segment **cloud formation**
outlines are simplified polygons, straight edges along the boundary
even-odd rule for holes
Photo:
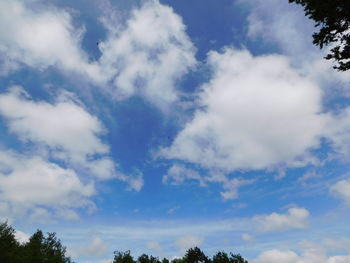
[[[87,74],[93,74],[96,69],[94,65],[88,63],[88,58],[81,48],[81,39],[83,35],[83,30],[74,28],[72,24],[72,16],[67,12],[49,5],[43,6],[38,6],[35,11],[29,8],[25,2],[16,0],[11,1],[0,1],[0,23],[2,26],[0,30],[0,55],[2,63],[0,63],[0,74],[6,74],[15,69],[24,65],[39,69],[44,69],[50,66],[56,66],[61,69],[71,71]]]
[[[178,99],[178,95],[176,91],[176,82],[192,68],[195,66],[196,62],[194,55],[195,49],[186,33],[186,28],[182,21],[181,17],[175,13],[170,7],[161,4],[157,1],[146,1],[139,9],[135,9],[127,22],[125,27],[119,30],[110,32],[109,38],[105,41],[99,44],[102,55],[99,61],[101,72],[112,85],[112,94],[118,99],[126,98],[135,95],[143,95],[149,100],[162,108],[166,107]]]
[[[109,153],[109,147],[100,140],[98,136],[103,135],[105,131],[100,121],[94,116],[87,112],[84,108],[73,101],[72,98],[60,96],[54,104],[42,101],[34,101],[21,87],[12,87],[8,92],[0,95],[0,114],[5,117],[10,131],[15,134],[24,141],[29,141],[46,146],[51,150],[53,157],[65,160],[69,163],[82,166],[86,168],[99,178],[104,179],[111,178],[116,176],[115,165],[111,159],[105,156]],[[96,155],[101,157],[96,159]]]
[[[188,234],[176,240],[175,244],[178,249],[179,249],[180,253],[184,253],[187,249],[192,248],[196,246],[200,246],[203,242],[205,240],[201,237],[197,235],[192,234]]]
[[[0,202],[7,205],[7,210],[4,216],[10,217],[13,215],[23,215],[28,212],[34,216],[43,207],[53,208],[55,210],[61,208],[69,209],[72,208],[83,208],[94,209],[94,204],[88,199],[95,194],[94,183],[83,183],[73,170],[63,168],[53,163],[51,163],[37,156],[32,157],[18,154],[8,151],[0,151]]]
[[[281,250],[275,249],[273,250],[269,250],[262,253],[258,256],[259,257],[251,262],[256,263],[347,263],[350,259],[350,255],[346,255],[332,256],[328,257],[323,253],[325,252],[313,249],[306,250],[302,255],[299,255],[293,251],[289,250]]]
[[[167,173],[167,174],[162,177],[162,181],[165,185],[169,183],[173,185],[179,185],[183,184],[186,180],[193,180],[198,181],[200,186],[206,186],[206,185],[203,179],[199,173],[182,165],[178,164],[174,164],[174,165],[170,167]]]
[[[227,48],[223,53],[213,52],[209,54],[208,63],[212,69],[213,75],[209,83],[204,85],[200,94],[200,102],[201,108],[196,111],[193,118],[176,137],[172,145],[162,151],[163,156],[167,158],[178,159],[198,164],[205,168],[212,169],[219,169],[228,172],[240,169],[254,170],[271,168],[277,165],[296,166],[313,161],[308,152],[319,146],[319,141],[329,117],[321,112],[321,100],[322,92],[312,80],[301,75],[290,66],[287,58],[279,55],[271,55],[255,57],[245,50],[238,50]]]
[[[336,183],[337,184],[332,185],[330,189],[332,194],[336,197],[343,200],[349,207],[350,205],[350,180],[342,180]]]
[[[4,25],[0,31],[0,74],[7,74],[25,65],[32,68],[43,70],[50,66],[54,66],[66,72],[78,73],[93,84],[98,86],[114,99],[119,100],[135,95],[144,97],[162,109],[166,109],[180,97],[176,89],[178,81],[196,65],[195,48],[186,33],[186,28],[181,19],[170,7],[161,4],[157,1],[147,1],[134,10],[123,27],[123,22],[102,18],[108,35],[106,40],[99,42],[100,58],[94,61],[90,60],[81,43],[85,32],[84,28],[76,28],[73,23],[73,17],[69,12],[49,5],[40,5],[36,8],[32,8],[24,0],[0,1],[0,24]]]
[[[275,212],[268,215],[258,215],[253,218],[257,225],[257,230],[260,232],[279,232],[286,231],[294,229],[303,229],[307,228],[308,224],[309,211],[307,209],[295,207],[288,209],[287,213],[283,214],[275,213]]]

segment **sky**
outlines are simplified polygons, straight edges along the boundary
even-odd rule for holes
[[[8,220],[17,230],[16,236],[22,243],[38,229],[48,232],[56,232],[74,261],[85,263],[106,263],[112,260],[114,251],[130,250],[135,257],[145,253],[160,257],[174,258],[183,255],[187,248],[198,246],[210,257],[217,251],[240,253],[252,263],[350,263],[350,172],[350,76],[348,72],[336,72],[331,62],[322,59],[328,52],[312,45],[313,22],[306,18],[301,7],[278,0],[98,0],[0,0],[0,221]]]

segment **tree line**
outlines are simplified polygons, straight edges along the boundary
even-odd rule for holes
[[[45,236],[42,231],[38,230],[31,236],[27,242],[20,243],[16,240],[15,229],[6,222],[1,224],[0,225],[0,263],[74,263],[68,255],[66,249],[61,243],[61,241],[57,238],[56,233],[47,233]],[[114,257],[111,263],[248,263],[240,254],[236,254],[223,252],[218,252],[211,258],[205,255],[203,251],[197,247],[188,249],[183,257],[170,260],[166,258],[160,259],[151,255],[143,254],[136,259],[133,258],[130,251],[121,252],[116,250],[114,253]]]

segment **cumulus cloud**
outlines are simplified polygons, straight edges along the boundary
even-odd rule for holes
[[[208,62],[212,69],[213,75],[212,79],[202,87],[200,98],[201,109],[197,110],[193,118],[177,136],[171,147],[162,150],[163,157],[183,160],[199,164],[203,167],[213,169],[220,169],[228,172],[240,169],[265,169],[281,164],[293,166],[300,165],[312,161],[308,151],[319,146],[319,140],[328,119],[327,115],[321,113],[321,91],[313,81],[295,71],[289,64],[287,58],[277,55],[270,55],[254,57],[247,51],[228,48],[222,53],[210,52]]]
[[[204,239],[198,235],[188,234],[176,240],[175,243],[176,247],[180,250],[181,253],[183,253],[188,249],[196,246],[200,246],[203,243]]]
[[[303,229],[307,228],[308,223],[307,221],[310,213],[307,209],[295,207],[288,209],[287,213],[283,214],[275,213],[275,212],[268,215],[256,215],[253,219],[256,223],[257,230],[261,232],[280,232],[295,229]]]
[[[195,48],[186,33],[186,28],[181,19],[170,7],[161,4],[157,1],[147,1],[138,8],[134,9],[127,21],[112,20],[105,17],[102,18],[108,34],[107,39],[99,43],[101,57],[93,62],[82,49],[81,44],[85,29],[73,26],[72,16],[69,12],[49,5],[39,5],[35,8],[31,7],[24,0],[0,1],[0,24],[4,26],[0,30],[0,73],[7,74],[23,65],[38,69],[45,69],[49,66],[55,66],[64,71],[80,73],[94,84],[99,86],[110,93],[113,98],[118,100],[135,95],[143,96],[156,105],[164,109],[179,98],[176,89],[176,82],[196,65]]]
[[[332,185],[330,189],[332,194],[336,197],[342,199],[346,204],[350,206],[350,180],[342,180],[336,183],[337,184]]]
[[[241,4],[249,6],[250,13],[247,20],[248,26],[248,37],[276,45],[280,49],[280,53],[288,56],[293,64],[298,67],[301,72],[310,76],[325,89],[329,89],[329,92],[342,87],[346,87],[349,77],[349,73],[341,73],[333,70],[331,61],[323,59],[326,54],[327,50],[321,50],[312,44],[312,35],[315,30],[313,21],[305,18],[304,12],[301,6],[287,3],[287,1],[269,0],[240,0]]]
[[[96,117],[91,114],[69,96],[59,96],[54,104],[42,101],[34,101],[21,87],[13,87],[6,93],[0,94],[0,114],[6,118],[9,130],[17,135],[24,141],[30,141],[40,145],[44,145],[50,149],[52,157],[65,160],[68,164],[72,164],[73,167],[79,166],[87,170],[98,178],[103,179],[117,178],[128,183],[130,188],[139,191],[143,185],[143,178],[141,173],[135,176],[127,176],[117,172],[115,163],[109,156],[109,147],[98,138],[106,132],[101,122]]]
[[[112,93],[118,99],[128,97],[137,94],[141,94],[159,106],[164,108],[169,103],[174,102],[177,98],[177,94],[175,89],[176,81],[191,69],[196,63],[194,56],[194,48],[190,40],[185,31],[186,29],[181,18],[169,7],[161,4],[157,1],[149,1],[143,4],[141,8],[134,10],[125,27],[119,30],[110,32],[109,38],[105,41],[99,44],[102,55],[99,61],[102,74],[107,78],[106,81],[110,81],[114,87]]]
[[[99,120],[85,110],[81,104],[68,96],[59,96],[54,104],[42,101],[34,101],[21,87],[13,87],[6,93],[0,94],[0,113],[5,119],[10,131],[15,134],[23,141],[33,143],[35,149],[42,147],[48,151],[48,155],[35,150],[28,154],[21,154],[9,151],[0,151],[0,206],[1,217],[29,212],[31,220],[51,222],[55,216],[68,220],[76,220],[80,217],[75,210],[79,208],[86,208],[88,212],[93,210],[95,205],[89,200],[95,192],[93,178],[104,179],[116,178],[127,183],[130,190],[140,191],[143,185],[143,175],[139,173],[129,176],[116,172],[116,166],[109,154],[109,147],[98,137],[106,132]],[[86,173],[95,177],[89,177],[82,179]]]
[[[14,0],[12,1],[0,1],[0,23],[2,26],[0,30],[0,62],[0,72],[4,74],[22,65],[43,69],[49,66],[57,66],[62,69],[90,74],[95,74],[97,69],[95,65],[89,64],[87,56],[81,49],[81,38],[84,30],[74,28],[72,24],[72,17],[68,12],[49,6],[37,8],[35,11],[29,8],[28,4],[23,1]]]
[[[16,134],[23,140],[28,140],[45,144],[55,150],[61,151],[64,156],[74,162],[84,162],[91,155],[108,153],[108,146],[102,143],[98,136],[104,132],[103,127],[99,120],[94,116],[90,114],[82,107],[76,104],[71,100],[58,101],[54,104],[41,101],[33,101],[21,87],[12,87],[8,92],[0,95],[0,114],[6,118],[10,131]],[[106,167],[106,164],[101,165]]]
[[[0,200],[8,205],[9,209],[13,214],[27,212],[31,211],[32,217],[37,217],[38,213],[42,219],[47,210],[42,207],[58,208],[83,208],[95,206],[89,199],[95,192],[93,183],[82,183],[76,173],[72,170],[63,168],[55,164],[36,156],[32,157],[18,154],[8,151],[2,151],[0,154]]]

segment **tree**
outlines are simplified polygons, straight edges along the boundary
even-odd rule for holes
[[[151,256],[153,255],[149,256],[145,254],[143,254],[138,258],[137,262],[140,263],[161,263],[158,258]]]
[[[13,263],[17,263],[19,260],[20,252],[19,254],[20,245],[17,241],[15,237],[15,230],[6,222],[1,224],[0,225],[0,262]]]
[[[43,244],[44,236],[42,232],[43,231],[37,230],[30,238],[28,242],[25,244],[23,254],[24,254],[24,258],[27,263],[42,263],[44,262],[43,249]]]
[[[227,253],[223,252],[218,252],[213,256],[212,263],[230,263],[230,261]]]
[[[115,251],[114,254],[114,258],[113,263],[135,263],[134,259],[133,258],[130,253],[130,251],[123,252]]]
[[[230,263],[248,263],[248,261],[243,258],[240,254],[234,254],[230,253]]]
[[[47,237],[44,236],[41,230],[37,230],[30,238],[28,242],[24,245],[23,252],[23,261],[21,262],[28,263],[72,263],[71,259],[66,256],[66,248],[62,246],[61,242],[57,238],[55,233],[48,233]]]
[[[47,263],[71,263],[71,258],[66,256],[66,248],[61,244],[60,240],[56,237],[56,233],[48,233],[48,236],[44,239],[43,246],[44,262]]]
[[[333,67],[340,71],[345,71],[350,69],[350,1],[346,0],[289,0],[290,3],[295,3],[303,6],[306,16],[314,20],[316,24],[315,27],[319,28],[319,31],[313,34],[313,43],[321,48],[330,45],[331,49],[329,53],[325,58],[329,60],[334,60],[337,64]]]
[[[202,263],[208,263],[209,261],[209,260],[205,254],[197,247],[193,247],[195,248],[188,249],[184,257],[184,260],[188,263],[197,263],[201,262]]]

